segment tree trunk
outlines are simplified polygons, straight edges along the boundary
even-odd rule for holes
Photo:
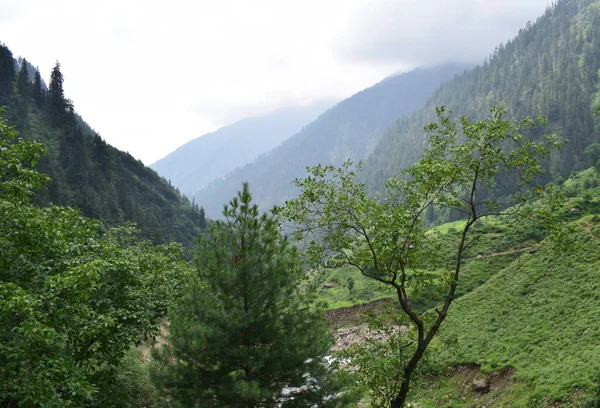
[[[390,407],[393,408],[400,408],[404,407],[404,403],[405,403],[409,388],[410,379],[404,379],[401,385],[401,388],[399,392],[390,403]]]
[[[404,372],[403,380],[401,384],[400,390],[396,396],[390,401],[390,408],[403,408],[409,391],[410,383],[413,373],[424,353],[428,343],[424,341],[420,341],[418,346],[413,356],[405,367]]]
[[[405,370],[404,378],[403,379],[399,393],[390,401],[390,408],[403,408],[406,400],[407,395],[409,391],[410,382],[412,374],[413,369],[407,366]]]

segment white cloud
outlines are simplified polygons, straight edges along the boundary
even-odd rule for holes
[[[462,0],[458,1],[440,0],[380,0],[376,3],[363,1],[351,19],[354,29],[345,33],[345,41],[339,49],[340,55],[352,61],[390,62],[399,60],[414,65],[431,64],[458,59],[470,62],[479,62],[492,53],[495,46],[514,37],[529,20],[533,21],[545,11],[549,0],[506,0],[502,1],[488,0]]]
[[[94,0],[79,1],[71,0],[0,0],[0,39],[16,53],[38,65],[46,80],[56,60],[61,62],[67,96],[74,101],[76,110],[110,143],[149,164],[191,139],[250,114],[261,114],[285,104],[306,103],[325,98],[344,98],[398,70],[405,70],[416,63],[449,59],[457,53],[489,54],[496,43],[514,35],[520,26],[543,11],[539,0],[523,2],[514,0],[499,2],[468,0],[450,2],[405,0],[306,0],[300,1],[266,0],[172,1]],[[478,40],[467,46],[465,36]],[[463,46],[451,47],[452,37]],[[496,41],[501,28],[508,33]],[[465,34],[453,34],[459,27]],[[481,46],[479,39],[490,39]]]

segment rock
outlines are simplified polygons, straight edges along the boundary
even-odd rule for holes
[[[487,380],[483,379],[477,379],[479,380],[474,380],[472,384],[473,388],[474,391],[478,393],[485,393],[489,392],[490,388],[490,386]]]
[[[327,289],[333,288],[333,287],[337,286],[337,282],[333,281],[329,281],[331,282],[322,283],[324,284],[322,286]]]
[[[579,208],[574,207],[570,209],[571,214],[572,213],[576,213],[580,212]]]

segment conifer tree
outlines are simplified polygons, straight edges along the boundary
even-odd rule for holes
[[[258,207],[252,204],[248,186],[244,184],[243,189],[224,209],[225,221],[217,221],[209,227],[207,234],[200,237],[196,263],[196,273],[171,320],[167,343],[156,356],[161,365],[157,365],[154,374],[156,382],[166,390],[170,398],[183,406],[220,407],[276,407],[342,406],[343,402],[332,394],[333,377],[323,360],[333,340],[323,312],[311,306],[306,295],[307,289],[301,286],[305,274],[297,250],[279,233],[277,219],[272,215],[259,215]]]
[[[73,104],[69,99],[65,98],[63,86],[64,79],[60,69],[60,63],[57,61],[55,66],[52,71],[47,100],[48,106],[48,110],[51,116],[54,126],[64,123],[67,118],[72,117],[73,111]]]
[[[14,59],[11,52],[9,48],[4,45],[5,44],[0,43],[0,102],[5,100],[11,94],[13,82],[15,78],[15,74]]]
[[[34,75],[34,81],[32,87],[31,95],[34,100],[39,108],[42,108],[44,101],[44,91],[42,85],[41,75],[38,68]]]
[[[17,90],[20,96],[26,101],[29,96],[30,86],[30,82],[29,75],[27,67],[27,60],[22,58],[20,69],[17,78],[16,86],[17,84]]]
[[[207,225],[206,223],[206,219],[204,207],[200,207],[199,212],[199,225],[201,229],[205,230]]]

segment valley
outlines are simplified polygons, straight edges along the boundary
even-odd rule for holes
[[[137,153],[118,150],[80,114],[65,85],[79,76],[57,61],[47,73],[0,42],[0,408],[83,407],[157,408],[232,407],[515,408],[600,407],[600,0],[557,0],[482,59],[418,60],[412,54],[392,65],[392,44],[356,28],[364,36],[322,57],[327,41],[312,43],[315,60],[305,61],[299,56],[269,60],[248,39],[238,71],[221,70],[229,82],[216,95],[209,84],[223,81],[216,73],[204,85],[207,94],[188,99],[202,79],[202,67],[225,61],[232,43],[176,75],[166,72],[141,86],[136,81],[155,65],[165,68],[153,48],[151,61],[135,68],[114,106],[138,93],[166,113],[145,116],[159,130],[170,121],[173,139],[182,128],[196,136],[147,167]],[[286,76],[302,71],[330,74],[328,81],[315,83]],[[486,21],[495,6],[490,3],[460,17],[466,26],[471,14]],[[279,54],[303,41],[272,43],[269,33],[266,48]],[[351,20],[340,11],[330,31],[345,42],[340,28]],[[127,122],[118,122],[134,136],[140,137],[132,123],[139,113],[132,107]],[[164,142],[148,133],[138,142],[140,149]],[[355,73],[378,79],[370,86],[348,80]],[[371,44],[372,55],[358,49],[374,40],[384,41],[386,52]],[[333,71],[359,56],[364,59],[347,72]],[[242,87],[247,76],[259,87],[250,94]],[[251,64],[262,56],[269,61],[256,72]],[[213,118],[184,119],[187,110]],[[90,91],[102,86],[89,79]],[[238,37],[250,37],[258,25]],[[375,18],[371,8],[361,18]],[[141,134],[148,124],[138,123]]]

